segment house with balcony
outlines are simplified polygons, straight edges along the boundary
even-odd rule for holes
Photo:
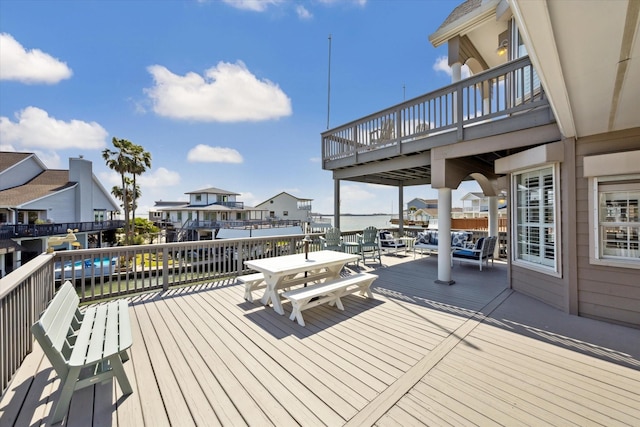
[[[87,248],[91,239],[99,247],[102,243],[102,237],[104,232],[123,227],[123,222],[114,218],[120,209],[116,202],[92,172],[92,162],[81,157],[69,159],[69,170],[48,169],[35,153],[15,152],[0,152],[0,276],[13,270],[47,249],[50,238],[67,235],[67,229],[78,230],[74,233],[78,241],[62,243],[53,247],[57,250],[70,249],[74,246]]]
[[[460,199],[462,202],[462,212],[464,218],[484,218],[488,216],[489,206],[489,198],[480,192],[469,192]],[[498,214],[500,218],[506,217],[506,194],[499,195],[498,204]]]
[[[438,229],[447,235],[451,228],[451,192],[463,181],[476,180],[488,201],[489,235],[498,235],[498,202],[501,192],[507,193],[508,217],[508,286],[568,313],[638,327],[640,323],[640,214],[638,209],[640,198],[640,3],[636,1],[580,2],[509,0],[468,0],[457,6],[428,39],[434,47],[447,46],[453,83],[434,91],[322,132],[321,136],[323,167],[334,175],[335,223],[339,227],[340,182],[350,181],[392,186],[398,189],[398,210],[402,210],[404,187],[426,185],[438,190]],[[440,257],[437,284],[454,284],[455,276],[447,257]],[[450,239],[439,239],[439,253],[450,253]],[[462,65],[469,67],[471,77],[462,80]]]
[[[157,201],[149,213],[149,219],[166,230],[167,241],[179,241],[208,240],[213,239],[220,228],[242,228],[260,225],[268,221],[267,210],[260,208],[247,206],[241,201],[237,200],[238,193],[212,187],[184,193],[190,197],[188,201],[181,202],[165,201]]]
[[[282,192],[256,205],[256,208],[264,209],[268,211],[268,217],[274,219],[294,220],[303,223],[309,222],[312,209],[312,199],[300,198],[292,195],[286,192]]]

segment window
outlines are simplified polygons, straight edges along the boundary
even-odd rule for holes
[[[556,237],[559,233],[558,220],[558,195],[556,179],[557,171],[557,165],[513,174],[514,220],[514,249],[513,260],[515,264],[551,272],[559,273],[558,258],[558,241]]]
[[[283,211],[283,216],[288,216],[288,211]]]
[[[596,239],[591,259],[594,263],[614,265],[623,264],[636,268],[633,264],[640,268],[640,213],[639,209],[640,199],[640,176],[593,178],[593,197],[597,201],[593,223],[597,228],[594,232]]]
[[[198,195],[195,195],[195,201],[198,202],[202,201],[202,197],[199,193]]]

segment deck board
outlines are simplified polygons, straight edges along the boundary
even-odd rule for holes
[[[484,270],[454,266],[455,286],[437,285],[437,257],[383,256],[383,267],[369,263],[379,277],[372,286],[374,300],[351,294],[343,299],[345,311],[325,305],[305,311],[306,328],[289,319],[290,303],[283,303],[287,315],[281,317],[270,308],[244,301],[244,287],[230,280],[129,297],[133,339],[130,361],[124,366],[135,393],[124,398],[116,381],[111,381],[74,393],[66,425],[118,426],[219,425],[301,425],[454,426],[477,425],[637,425],[640,418],[640,345],[640,331],[567,315],[506,288],[506,269],[499,264]],[[0,425],[45,425],[58,395],[59,381],[36,343],[0,402]]]

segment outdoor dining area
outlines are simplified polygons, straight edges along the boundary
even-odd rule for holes
[[[376,253],[376,259],[361,259],[363,249],[336,251],[320,246],[307,251],[244,261],[246,275],[263,275],[247,298],[247,285],[236,276],[116,298],[128,302],[132,344],[123,365],[132,393],[123,393],[117,380],[100,381],[73,393],[62,426],[265,425],[393,426],[402,425],[582,425],[633,426],[640,418],[640,348],[637,330],[570,315],[507,288],[506,263],[496,260],[494,266],[480,271],[474,264],[455,266],[456,286],[437,285],[437,256],[418,256],[400,251]],[[61,381],[38,343],[34,345],[0,399],[0,425],[50,425],[60,394]],[[341,293],[321,292],[326,300],[293,315],[296,292],[305,300],[305,289],[365,274],[375,277],[363,292]]]

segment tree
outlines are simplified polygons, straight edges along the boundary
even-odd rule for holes
[[[124,139],[118,139],[114,137],[112,141],[115,150],[108,149],[103,150],[102,156],[109,168],[120,174],[121,180],[121,186],[120,191],[114,188],[112,192],[115,197],[118,193],[121,198],[124,211],[125,223],[124,231],[125,235],[124,243],[128,245],[131,241],[132,229],[130,218],[130,212],[135,213],[136,202],[140,195],[140,191],[136,184],[136,176],[145,172],[151,165],[151,155],[140,146]]]
[[[130,212],[134,212],[137,207],[137,203],[136,201],[141,195],[140,189],[138,185],[132,185],[132,179],[128,177],[125,177],[126,193],[126,199],[128,203],[128,207]],[[120,206],[124,209],[124,205],[125,195],[122,187],[117,186],[113,186],[111,192],[114,197],[122,202]],[[135,222],[135,215],[134,220]]]
[[[144,173],[147,169],[151,167],[151,154],[138,145],[133,145],[131,153],[131,169],[130,171],[133,177],[132,182],[132,188],[138,189],[136,182],[136,177]],[[137,200],[140,196],[139,191],[133,191],[132,215],[135,222],[135,211],[137,207]]]

